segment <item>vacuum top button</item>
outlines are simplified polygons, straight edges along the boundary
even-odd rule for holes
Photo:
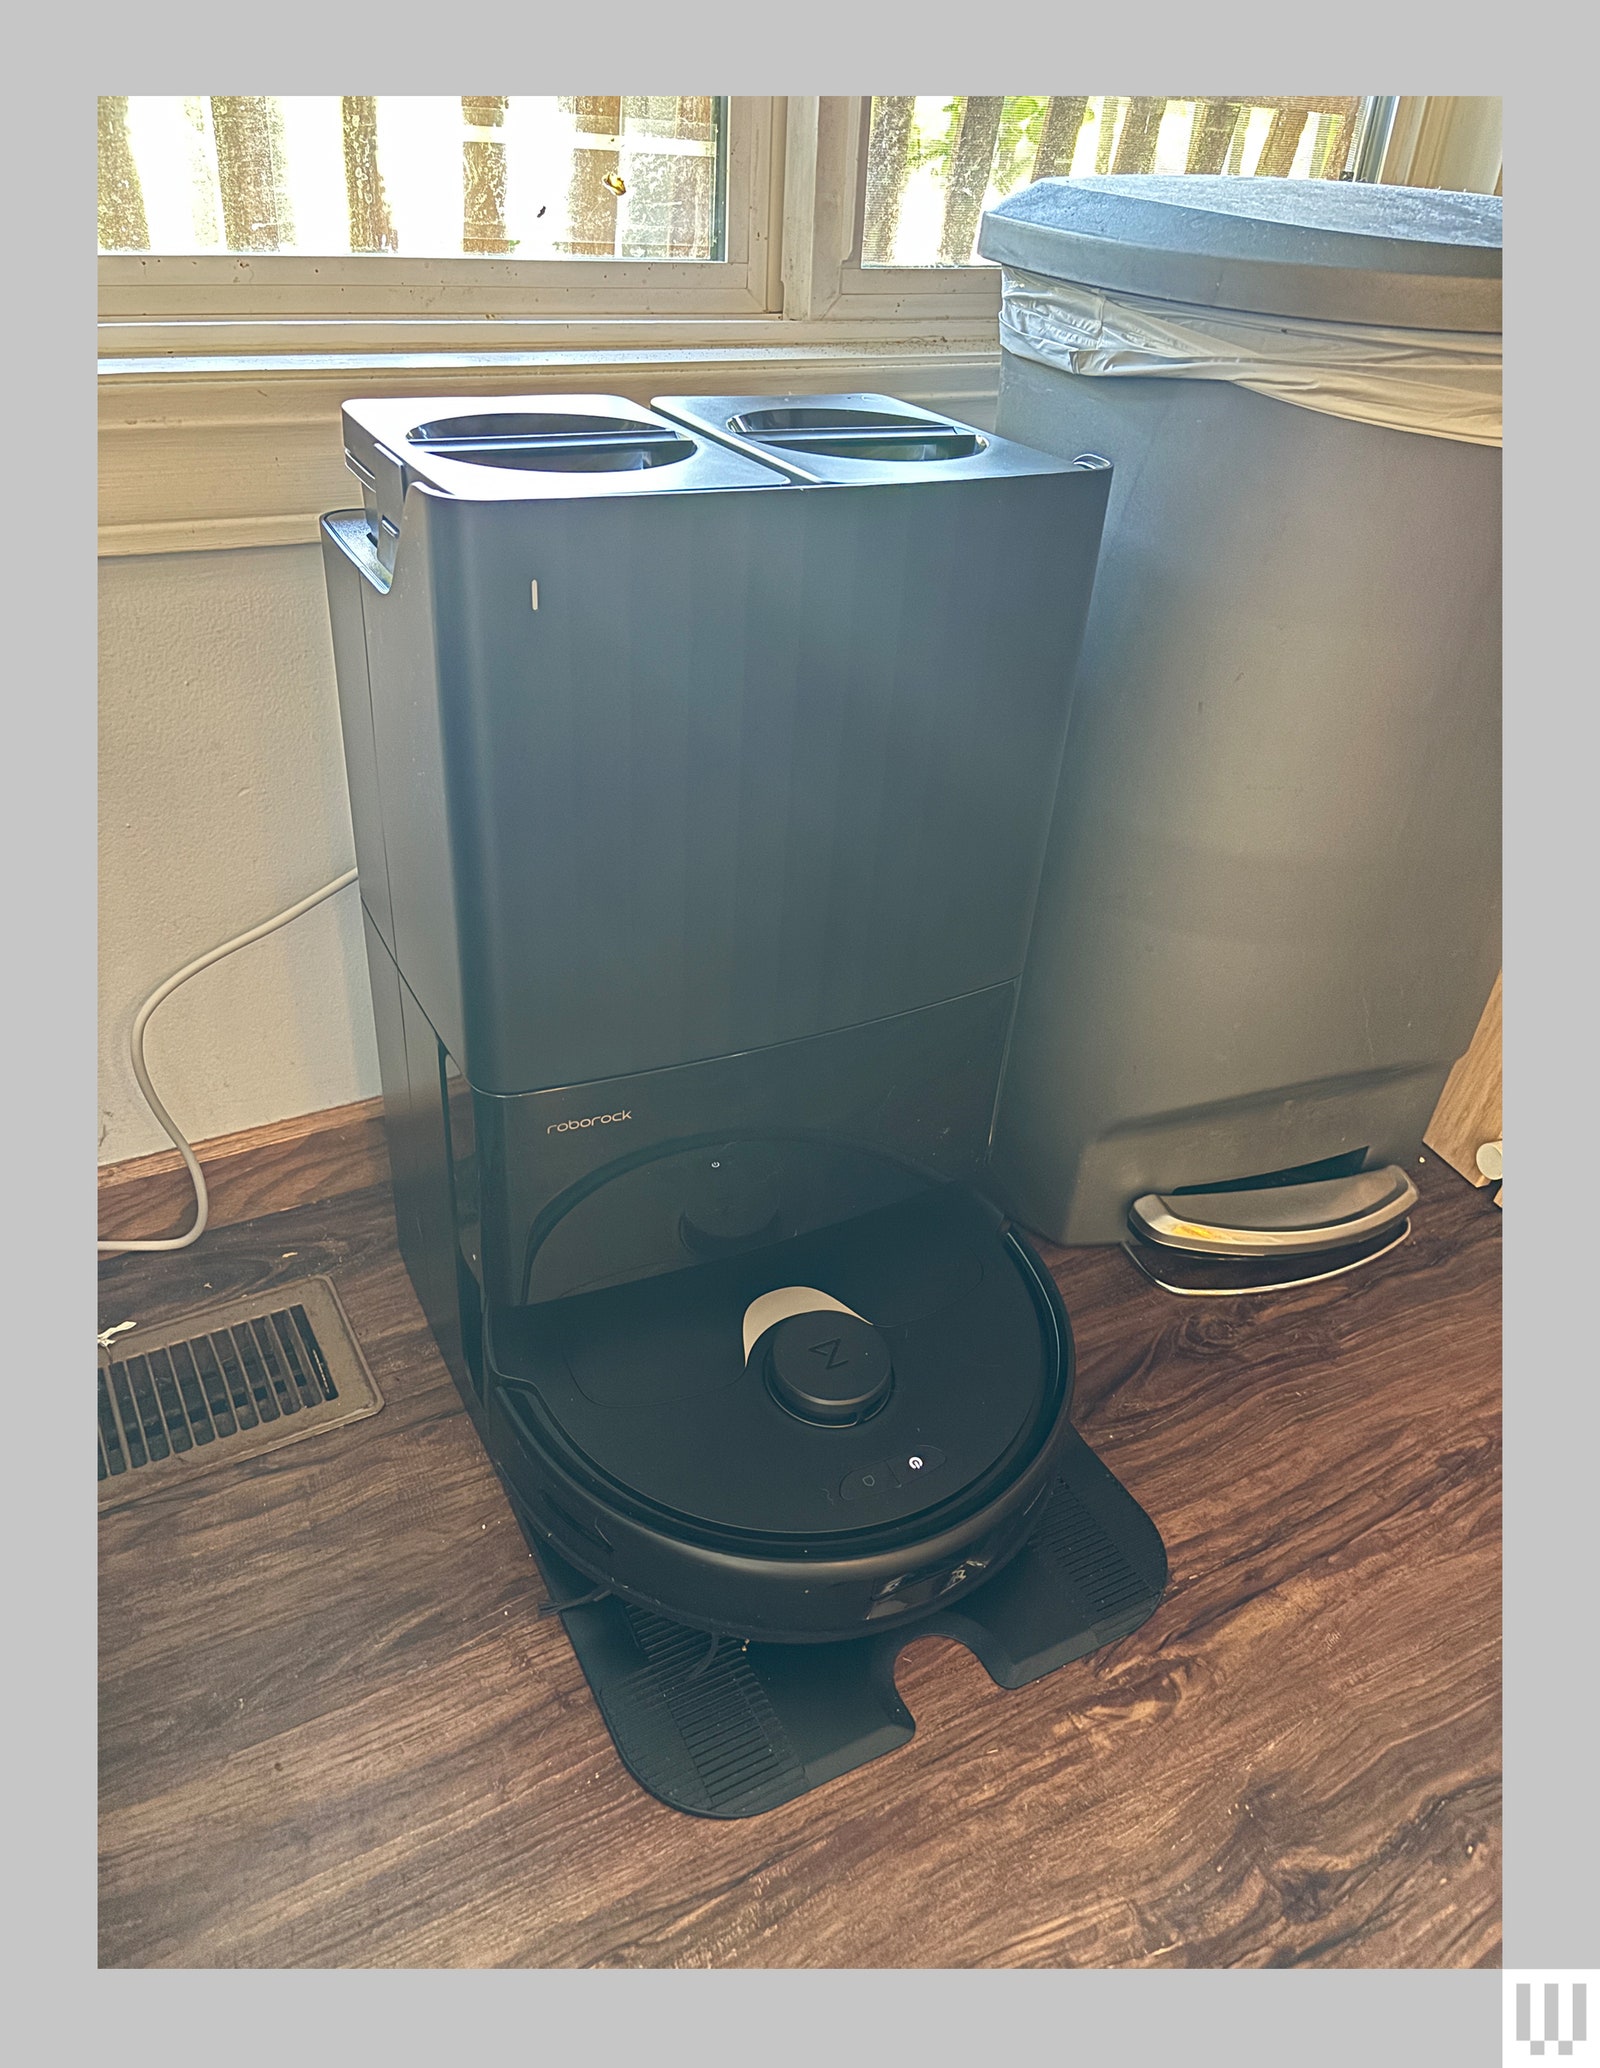
[[[886,1463],[878,1462],[857,1469],[846,1476],[839,1489],[839,1499],[846,1501],[869,1499],[895,1488],[897,1482]]]
[[[887,1399],[894,1380],[888,1344],[875,1328],[851,1315],[833,1310],[792,1316],[772,1330],[767,1357],[767,1385],[776,1400],[798,1418],[822,1425],[848,1425],[864,1419]]]

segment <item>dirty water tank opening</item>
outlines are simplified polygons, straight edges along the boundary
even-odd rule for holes
[[[406,435],[408,444],[430,454],[470,464],[529,471],[572,472],[641,471],[690,459],[698,448],[692,439],[669,426],[601,416],[520,412],[449,417],[417,426]]]

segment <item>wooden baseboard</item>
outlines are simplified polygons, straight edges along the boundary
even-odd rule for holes
[[[1453,1067],[1424,1136],[1425,1145],[1473,1185],[1481,1187],[1491,1181],[1478,1169],[1476,1158],[1479,1146],[1502,1139],[1502,977],[1498,975],[1469,1048]]]
[[[266,1214],[341,1196],[389,1179],[389,1167],[382,1123],[383,1100],[379,1097],[271,1123],[193,1145],[206,1179],[210,1205],[208,1226],[227,1226]],[[102,1240],[153,1239],[183,1232],[193,1219],[193,1187],[178,1152],[171,1150],[99,1168],[99,1233]]]

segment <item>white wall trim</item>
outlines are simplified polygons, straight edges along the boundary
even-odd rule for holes
[[[1379,176],[1380,183],[1468,192],[1499,193],[1502,169],[1502,101],[1500,97],[1402,96],[1397,101],[1395,115]]]

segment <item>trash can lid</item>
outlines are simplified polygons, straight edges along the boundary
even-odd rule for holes
[[[1109,174],[1037,181],[984,213],[978,243],[979,254],[1005,266],[1087,286],[1246,311],[1419,329],[1500,332],[1502,199],[1492,196],[1319,179]]]

